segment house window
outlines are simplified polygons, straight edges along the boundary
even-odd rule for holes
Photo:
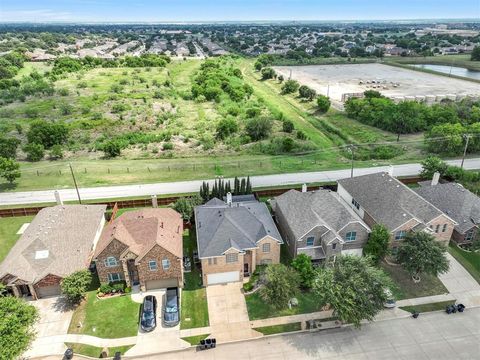
[[[406,231],[404,230],[399,230],[401,231],[397,231],[395,234],[394,240],[399,241],[399,240],[403,240],[406,236]]]
[[[162,262],[162,266],[163,270],[168,270],[170,267],[170,260],[168,259],[163,259]]]
[[[265,253],[269,253],[270,251],[270,243],[266,243],[262,245],[262,251]]]
[[[465,241],[472,241],[474,238],[474,230],[472,229],[473,230],[469,230],[465,235]]]
[[[104,261],[104,263],[106,267],[110,267],[117,266],[118,264],[118,262],[116,258],[114,257],[107,257]]]
[[[352,198],[352,203],[355,208],[357,208],[358,211],[360,209],[360,205],[359,204],[356,200]]]
[[[333,243],[332,245],[332,249],[335,250],[337,245],[337,243]]]
[[[355,241],[356,239],[356,232],[348,232],[346,235],[346,241]]]
[[[121,276],[120,273],[108,273],[107,275],[109,283],[110,282],[120,281],[121,280]]]
[[[272,260],[270,259],[262,259],[261,261],[261,265],[267,265],[272,263]]]
[[[314,237],[308,237],[306,240],[306,246],[313,246],[314,244]]]
[[[209,258],[208,261],[208,265],[213,265],[211,264],[216,265],[217,263],[217,258]]]
[[[448,225],[446,224],[444,224],[442,228],[442,232],[446,232]]]
[[[148,264],[149,266],[150,271],[156,271],[158,267],[157,266],[157,262],[154,260],[150,260]]]
[[[238,261],[238,254],[236,253],[229,253],[231,254],[226,254],[226,263],[234,263]]]
[[[435,233],[438,233],[439,231],[440,226],[438,223],[435,228]]]

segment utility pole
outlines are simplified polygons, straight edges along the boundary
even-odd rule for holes
[[[463,154],[461,165],[462,170],[463,169],[464,163],[469,142],[470,135],[468,134],[464,134],[463,137],[466,141]]]
[[[79,202],[80,205],[82,203],[81,200],[79,191],[76,180],[73,169],[71,163],[69,163],[69,168],[70,166],[71,173],[76,190]]]
[[[327,85],[327,97],[329,97],[329,82]]]
[[[354,154],[355,148],[353,144],[349,145],[349,150],[350,150],[352,155],[351,160],[351,178],[353,178],[354,162]]]

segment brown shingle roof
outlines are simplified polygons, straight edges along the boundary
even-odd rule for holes
[[[155,244],[157,244],[179,258],[183,257],[183,241],[182,237],[183,229],[183,221],[179,213],[170,208],[154,208],[126,212],[117,218],[107,226],[106,226],[98,244],[95,254],[95,258],[115,239],[126,245],[130,251],[137,255],[140,260]]]
[[[42,209],[36,216],[20,238],[13,247],[4,261],[0,265],[0,279],[8,273],[27,282],[35,283],[49,274],[65,277],[75,271],[87,268],[92,255],[94,242],[106,209],[106,205],[60,205]]]

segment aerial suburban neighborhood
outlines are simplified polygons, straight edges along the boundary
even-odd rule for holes
[[[186,1],[162,2],[23,0],[0,3],[0,360],[163,359],[248,359],[403,360],[479,359],[480,347],[480,9],[477,0],[383,2],[372,0],[271,2],[246,0],[241,2]]]

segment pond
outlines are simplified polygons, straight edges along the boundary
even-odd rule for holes
[[[462,67],[458,67],[445,65],[423,64],[408,64],[410,65],[419,68],[431,70],[447,74],[469,78],[473,79],[480,80],[480,71],[473,71]]]

